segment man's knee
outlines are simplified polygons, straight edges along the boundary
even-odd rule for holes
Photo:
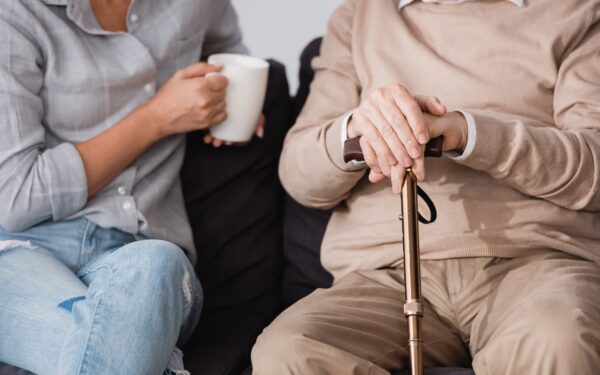
[[[522,314],[511,324],[505,326],[499,336],[491,340],[488,348],[474,358],[474,368],[482,373],[494,374],[509,373],[538,373],[559,374],[564,373],[595,374],[600,366],[600,358],[597,351],[600,346],[600,318],[598,306],[594,307],[591,302],[572,295],[547,298],[533,298],[521,307]]]
[[[306,335],[306,327],[301,324],[277,324],[267,328],[258,338],[256,343],[252,351],[252,362],[254,374],[260,375],[279,374],[306,374],[311,373],[308,363],[310,354],[311,342],[310,335]]]
[[[584,300],[572,295],[548,299],[532,301],[527,324],[531,327],[531,331],[524,334],[530,336],[529,345],[538,352],[540,362],[546,360],[552,360],[559,368],[570,369],[579,369],[578,374],[594,374],[600,366],[600,357],[598,357],[598,348],[600,348],[600,324],[598,306],[592,306],[591,301]]]

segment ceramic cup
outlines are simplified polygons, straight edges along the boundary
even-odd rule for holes
[[[224,66],[222,72],[218,73],[226,77],[229,82],[226,93],[227,108],[228,118],[222,123],[211,127],[210,132],[213,137],[226,141],[243,143],[251,140],[255,131],[264,104],[267,86],[269,64],[264,60],[249,56],[234,54],[216,54],[208,57],[208,63]]]

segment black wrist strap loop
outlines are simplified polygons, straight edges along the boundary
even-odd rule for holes
[[[425,192],[421,187],[417,186],[417,193],[426,204],[427,205],[430,212],[430,219],[428,220],[423,217],[419,211],[418,215],[419,221],[423,224],[430,224],[436,221],[437,217],[437,211],[435,206],[432,200],[431,199]]]

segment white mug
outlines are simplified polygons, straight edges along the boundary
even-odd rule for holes
[[[211,127],[210,132],[215,138],[232,142],[247,142],[251,140],[256,129],[261,113],[265,99],[267,86],[269,65],[265,60],[249,56],[234,54],[214,54],[207,59],[209,64],[223,65],[223,70],[219,73],[227,78],[229,82],[226,93],[227,108],[228,118],[222,123]]]

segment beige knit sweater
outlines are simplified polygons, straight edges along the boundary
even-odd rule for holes
[[[342,115],[355,108],[373,89],[399,82],[415,94],[438,96],[449,108],[459,108],[473,113],[476,123],[475,147],[469,157],[459,162],[449,159],[426,161],[427,180],[421,184],[437,205],[440,219],[434,224],[420,227],[422,258],[439,259],[462,257],[517,257],[548,249],[562,251],[600,263],[600,0],[528,0],[523,8],[503,0],[444,5],[417,2],[399,11],[398,0],[347,0],[333,15],[322,48],[322,56],[314,61],[316,76],[308,101],[297,123],[288,134],[280,165],[280,176],[287,191],[298,201],[307,206],[325,208],[338,206],[329,224],[322,247],[322,262],[337,278],[355,269],[371,269],[397,265],[402,257],[401,226],[397,218],[401,208],[400,198],[392,193],[389,181],[369,184],[364,170],[354,171],[343,162],[340,135]]]

